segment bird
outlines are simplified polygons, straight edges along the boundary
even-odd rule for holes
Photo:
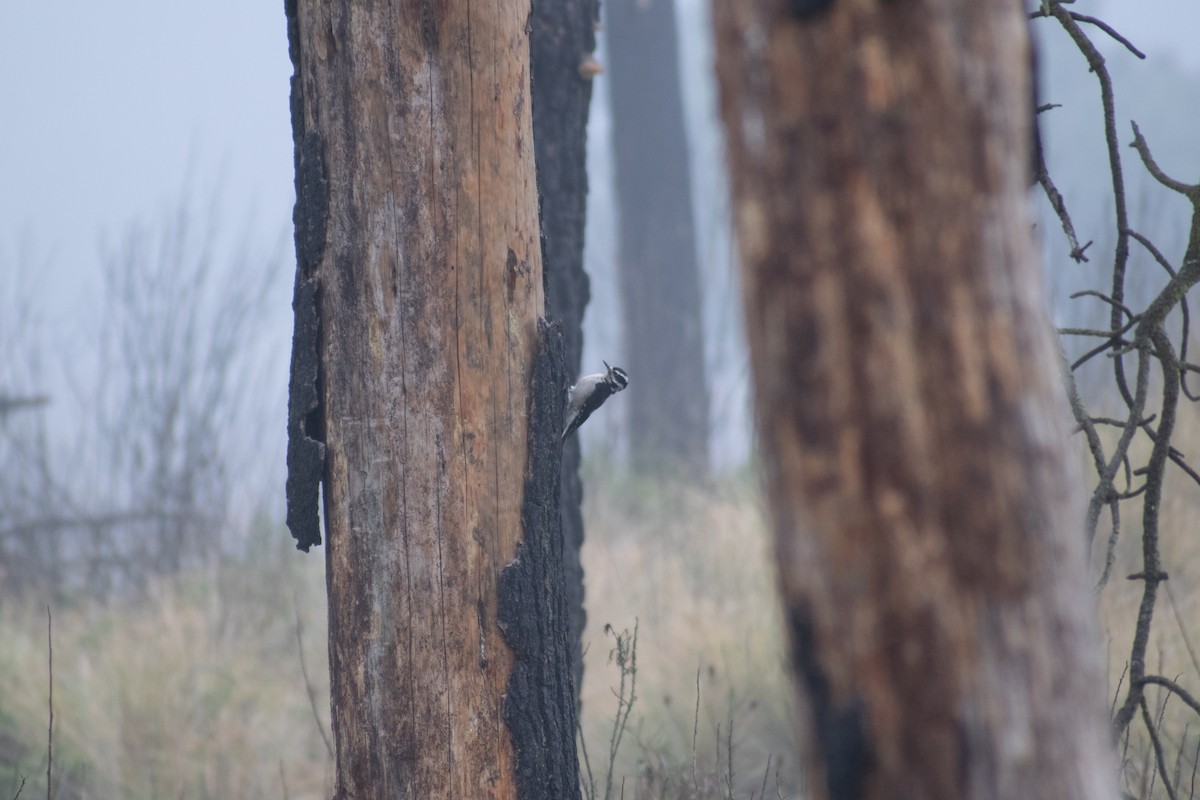
[[[565,416],[565,426],[561,439],[563,441],[578,428],[614,393],[624,390],[628,384],[628,375],[622,368],[610,366],[607,362],[603,362],[607,372],[591,374],[581,377],[568,391],[568,398]]]

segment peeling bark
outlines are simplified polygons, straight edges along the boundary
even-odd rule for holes
[[[820,795],[831,798],[1113,798],[1115,765],[1107,741],[1095,614],[1084,572],[1081,481],[1066,441],[1069,431],[1057,356],[1046,314],[1025,191],[1030,151],[1030,85],[1027,31],[1020,4],[927,0],[906,3],[844,0],[831,4],[719,0],[715,14],[721,106],[726,129],[758,417],[795,671],[806,701],[807,762]]]
[[[318,496],[324,465],[324,422],[320,391],[320,327],[316,281],[312,272],[323,256],[325,245],[325,225],[328,206],[328,185],[325,179],[320,136],[308,132],[296,146],[296,178],[297,200],[294,212],[295,240],[297,263],[293,300],[294,328],[290,371],[286,492],[287,524],[300,550],[307,552],[312,545],[321,543]]]

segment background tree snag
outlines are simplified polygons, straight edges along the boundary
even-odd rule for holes
[[[1069,452],[1061,371],[1045,314],[1026,194],[1030,158],[1029,43],[1021,4],[927,0],[905,3],[845,0],[809,15],[808,4],[760,0],[718,0],[715,15],[721,107],[727,133],[759,425],[777,537],[777,554],[798,679],[807,699],[808,762],[816,785],[832,798],[1115,797],[1091,593],[1085,583],[1081,483]]]
[[[621,365],[629,371],[629,441],[634,465],[640,468],[683,468],[700,475],[708,468],[709,405],[705,375],[703,315],[681,85],[674,0],[605,0],[604,9],[610,70],[619,242],[619,271],[625,342]]]
[[[298,182],[297,231],[320,231],[319,248],[299,254],[319,312],[320,408],[301,411],[313,420],[321,411],[325,446],[324,501],[327,542],[332,722],[336,748],[336,797],[514,798],[569,796],[576,788],[574,717],[561,596],[561,553],[545,537],[547,491],[556,503],[558,462],[529,464],[530,412],[551,415],[534,430],[558,430],[562,409],[543,401],[533,408],[531,389],[543,292],[530,107],[528,1],[483,7],[466,1],[365,4],[334,0],[296,0],[287,4],[294,62],[293,120],[298,151]],[[534,632],[506,625],[513,646],[540,659],[516,675],[539,674],[541,687],[556,686],[505,719],[504,697],[514,670],[514,654],[500,635],[498,593],[501,571],[516,559],[518,539],[525,540],[522,558],[558,559],[507,578],[507,594],[543,616],[521,621]],[[533,601],[520,591],[523,573],[540,578]],[[562,383],[561,349],[546,374]],[[527,499],[523,488],[533,475],[542,493]],[[557,643],[558,655],[541,657],[549,643]],[[538,520],[536,535],[521,524]]]

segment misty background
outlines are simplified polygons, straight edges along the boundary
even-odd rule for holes
[[[0,335],[9,336],[0,383],[7,392],[49,394],[47,437],[62,449],[87,434],[88,415],[79,407],[94,402],[106,290],[104,266],[139,229],[147,237],[186,213],[198,240],[202,226],[211,229],[215,273],[238,257],[269,273],[269,287],[245,332],[253,374],[236,376],[257,383],[243,413],[252,426],[251,462],[240,465],[239,482],[277,493],[265,511],[281,515],[286,369],[290,328],[292,152],[288,105],[289,62],[280,4],[221,1],[201,7],[148,3],[105,5],[18,4],[0,31],[0,109],[0,319]],[[750,453],[748,373],[742,340],[711,65],[706,2],[677,0],[680,55],[705,318],[712,463],[718,471],[742,466]],[[1160,162],[1172,175],[1200,174],[1196,134],[1200,105],[1200,5],[1192,0],[1123,3],[1110,1],[1077,6],[1111,23],[1149,56],[1142,63],[1104,35],[1095,36],[1113,70],[1119,116],[1138,120]],[[1034,23],[1040,41],[1041,102],[1063,104],[1041,117],[1048,164],[1073,214],[1082,241],[1104,237],[1109,189],[1105,181],[1098,95],[1081,57],[1053,25]],[[617,286],[611,114],[606,74],[597,76],[589,136],[590,192],[586,263],[594,287],[585,330],[585,370],[623,361]],[[1169,248],[1184,234],[1182,198],[1151,195],[1144,172],[1128,152],[1126,166],[1136,223]],[[1062,321],[1090,312],[1064,298],[1103,270],[1069,262],[1057,222],[1043,214],[1042,231],[1057,317]],[[616,403],[584,430],[585,448],[621,453],[621,405]],[[240,433],[225,453],[248,443]],[[1103,240],[1088,252],[1103,259]],[[606,64],[603,31],[598,59]]]

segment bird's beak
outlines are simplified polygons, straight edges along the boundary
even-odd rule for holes
[[[607,370],[611,371],[612,368],[611,367],[606,361],[602,361],[604,364]]]

